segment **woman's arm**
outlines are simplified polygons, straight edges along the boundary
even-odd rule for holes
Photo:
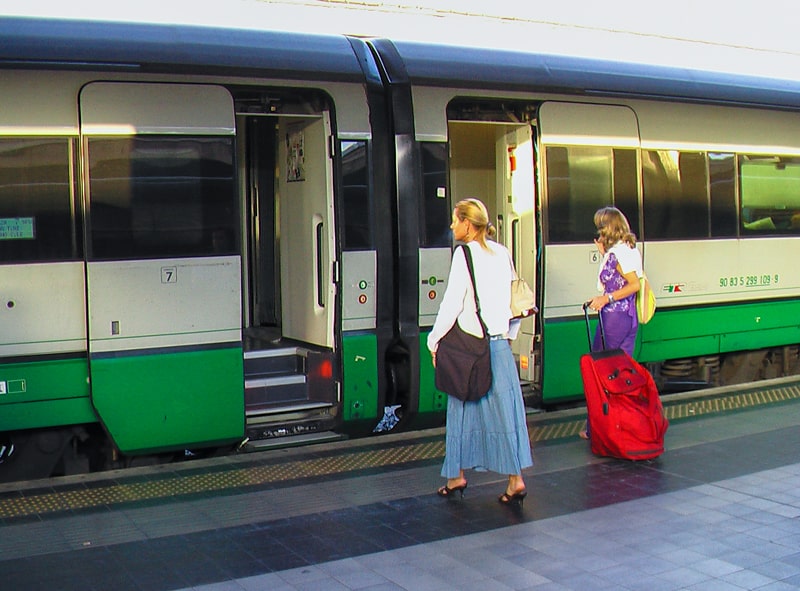
[[[631,271],[622,275],[627,283],[622,287],[612,292],[593,297],[590,301],[590,308],[594,310],[600,310],[606,305],[615,301],[623,299],[639,291],[640,287],[640,281],[636,271]]]

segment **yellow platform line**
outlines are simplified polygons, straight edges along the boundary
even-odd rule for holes
[[[172,475],[154,480],[125,483],[109,482],[108,486],[39,493],[27,495],[23,492],[16,496],[0,499],[0,517],[5,519],[73,511],[158,499],[180,498],[187,495],[241,489],[292,480],[340,474],[371,468],[438,459],[444,457],[444,443],[442,439],[381,449],[348,452],[341,455],[322,458],[310,458],[267,465],[252,465],[185,475]],[[762,405],[797,400],[800,396],[800,384],[709,398],[699,398],[665,405],[665,413],[670,420],[678,420],[744,409]],[[577,437],[584,424],[584,417],[561,421],[546,422],[546,415],[535,415],[529,426],[531,443]],[[538,418],[545,417],[542,424],[538,424]]]
[[[290,480],[344,473],[379,466],[390,466],[412,461],[419,461],[444,457],[444,441],[434,441],[387,449],[348,453],[340,456],[292,461],[272,465],[248,466],[199,474],[172,476],[157,480],[128,483],[113,483],[108,486],[88,489],[59,491],[0,499],[0,518],[18,517],[25,515],[70,511],[155,499],[164,499],[199,493],[204,493],[243,488]]]

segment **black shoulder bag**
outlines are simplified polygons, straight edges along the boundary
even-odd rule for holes
[[[483,337],[479,338],[467,333],[460,328],[457,321],[450,330],[439,342],[436,354],[435,383],[437,389],[463,401],[477,401],[488,393],[492,384],[491,362],[488,330],[481,316],[479,300],[475,280],[471,253],[469,247],[461,246],[465,256],[473,288],[477,314],[483,330]]]

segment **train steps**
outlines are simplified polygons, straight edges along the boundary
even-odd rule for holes
[[[340,439],[340,435],[330,431],[334,424],[335,398],[315,388],[309,379],[309,372],[319,360],[321,355],[302,346],[292,345],[282,347],[248,351],[244,353],[246,431],[245,451],[284,446],[305,444]]]

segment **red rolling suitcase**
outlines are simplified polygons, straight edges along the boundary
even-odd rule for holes
[[[654,380],[649,372],[624,351],[617,349],[592,352],[592,341],[589,321],[588,304],[583,306],[586,322],[590,353],[581,356],[580,365],[588,413],[591,448],[593,454],[631,460],[643,460],[658,457],[664,452],[664,438],[668,425]],[[602,342],[605,349],[605,340],[601,315],[598,313]]]

